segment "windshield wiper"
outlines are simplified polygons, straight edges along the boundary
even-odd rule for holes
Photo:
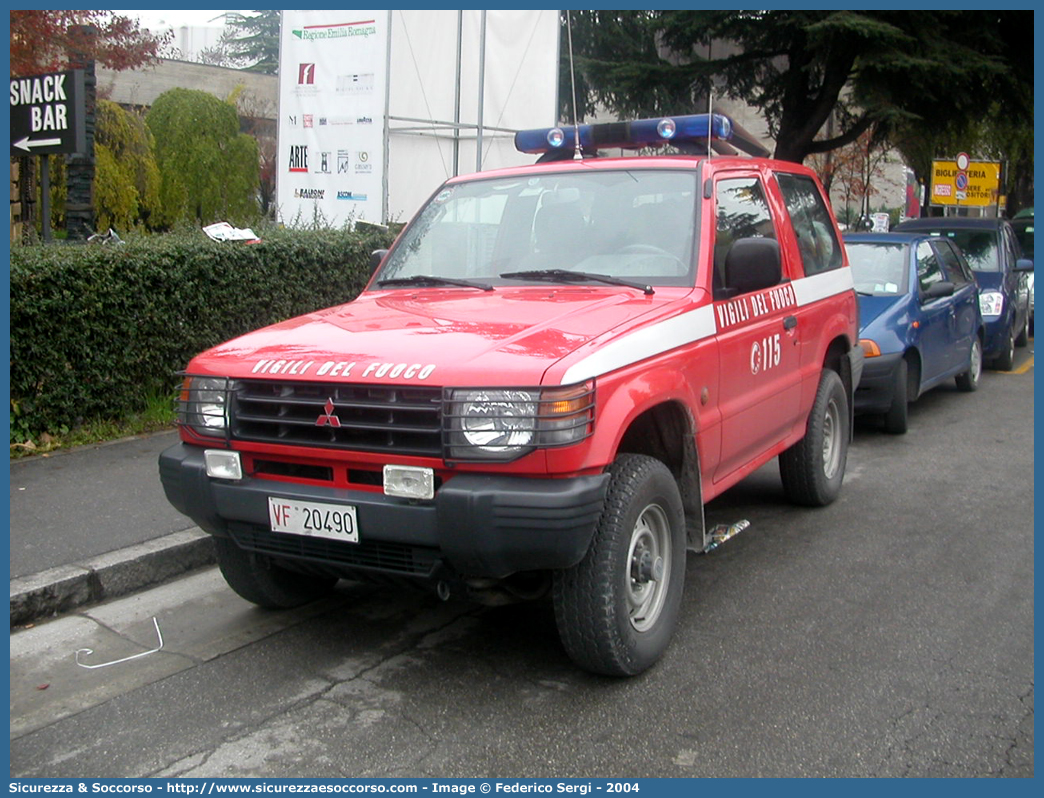
[[[610,276],[570,270],[558,269],[547,269],[544,270],[521,271],[506,273],[499,276],[508,279],[529,279],[556,282],[564,282],[591,281],[634,288],[642,291],[647,295],[654,294],[654,289],[649,285]]]
[[[443,285],[473,288],[485,291],[491,291],[495,289],[491,284],[459,279],[447,278],[430,275],[415,275],[408,277],[383,279],[377,282],[378,287],[401,285],[409,285],[420,286],[424,285],[437,286]]]

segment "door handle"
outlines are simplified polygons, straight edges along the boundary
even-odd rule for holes
[[[783,320],[783,325],[785,330],[789,330],[794,329],[797,325],[797,317],[792,315],[786,316]]]

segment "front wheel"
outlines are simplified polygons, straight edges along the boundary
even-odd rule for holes
[[[982,347],[981,342],[977,336],[973,338],[969,359],[969,367],[967,371],[956,376],[956,382],[958,389],[967,392],[975,391],[978,387],[982,369]]]
[[[284,569],[269,557],[255,552],[242,549],[231,539],[214,537],[219,568],[226,582],[238,595],[250,602],[268,609],[287,609],[299,606],[329,594],[337,580],[333,578],[308,576]]]
[[[899,361],[894,378],[893,395],[891,406],[884,416],[884,425],[885,431],[891,434],[905,434],[908,429],[909,397],[908,392],[909,371],[907,361],[904,359]]]
[[[779,456],[779,468],[784,491],[792,502],[809,506],[824,506],[833,502],[839,495],[845,470],[850,431],[849,405],[847,393],[839,374],[824,367],[803,438]]]
[[[1009,371],[1013,368],[1015,359],[1015,332],[1012,326],[1007,333],[1004,351],[998,356],[994,360],[992,365],[994,369],[1002,371]]]
[[[578,665],[590,671],[611,676],[634,676],[653,665],[667,648],[677,622],[685,575],[685,543],[684,512],[676,481],[663,462],[643,455],[620,455],[610,468],[610,480],[603,510],[587,554],[578,565],[555,574],[553,595],[556,622],[565,650]]]
[[[1024,347],[1028,345],[1030,334],[1030,328],[1029,317],[1028,314],[1021,329],[1014,342],[1015,346],[1020,347]]]

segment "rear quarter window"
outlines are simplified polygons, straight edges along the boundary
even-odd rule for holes
[[[831,217],[816,183],[808,176],[780,173],[776,177],[798,241],[804,273],[808,276],[840,268],[843,261],[842,250]]]

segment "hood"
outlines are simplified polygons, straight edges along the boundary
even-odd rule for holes
[[[1003,290],[1004,280],[1004,273],[996,271],[974,271],[973,274],[980,290]]]
[[[875,340],[884,355],[902,351],[905,345],[902,330],[908,330],[911,320],[911,304],[916,301],[909,293],[898,296],[859,296],[860,324],[860,338]]]
[[[303,316],[244,335],[202,353],[189,364],[188,372],[233,377],[290,377],[307,380],[369,382],[407,381],[442,385],[539,384],[547,368],[591,340],[617,326],[665,308],[678,293],[669,289],[647,297],[633,290],[610,287],[527,287],[481,292],[458,288],[367,292],[352,302]]]
[[[883,316],[889,318],[905,310],[910,300],[909,295],[904,294],[897,296],[871,296],[859,295],[858,299],[860,315],[860,334],[873,326],[877,320]]]

